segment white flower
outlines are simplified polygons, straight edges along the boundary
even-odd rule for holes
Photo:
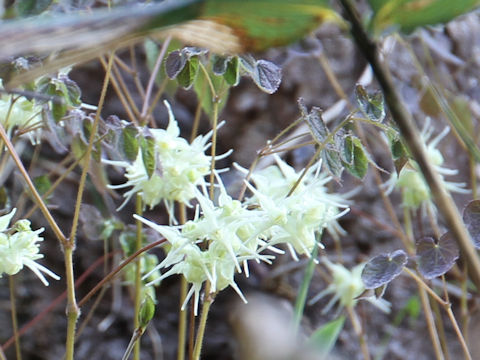
[[[430,189],[421,172],[417,163],[413,160],[409,160],[403,167],[398,174],[393,174],[391,178],[385,185],[387,194],[391,192],[394,188],[400,189],[402,193],[402,205],[413,210],[425,206],[435,209],[434,205],[432,201],[432,195]],[[444,159],[441,153],[437,148],[438,143],[449,133],[449,127],[447,127],[440,133],[432,139],[433,131],[431,124],[430,118],[427,118],[423,129],[421,133],[421,138],[424,145],[428,159],[442,178],[445,188],[451,192],[462,193],[469,193],[470,191],[465,189],[466,183],[449,182],[445,180],[444,176],[456,175],[459,171],[443,167]]]
[[[134,194],[139,193],[144,203],[151,208],[163,201],[166,205],[168,212],[173,215],[173,202],[177,201],[189,205],[189,201],[195,197],[195,189],[205,182],[204,178],[210,171],[211,157],[206,155],[205,151],[210,147],[209,141],[211,133],[204,136],[199,136],[190,144],[183,138],[179,136],[180,131],[169,104],[165,102],[169,115],[169,124],[166,130],[162,129],[148,129],[154,138],[157,168],[153,175],[149,178],[143,162],[141,151],[139,150],[136,160],[132,163],[120,161],[112,161],[104,160],[104,163],[124,167],[126,171],[127,182],[123,184],[109,187],[113,189],[132,188],[124,194],[125,200],[119,209],[127,203]]]
[[[57,275],[34,261],[44,257],[39,252],[39,245],[36,243],[44,240],[37,235],[45,230],[42,228],[32,232],[29,220],[18,220],[14,226],[14,234],[7,233],[9,223],[15,213],[16,209],[6,215],[0,217],[0,276],[4,273],[9,275],[13,275],[17,273],[26,266],[34,272],[45,285],[48,285],[48,281],[45,278],[42,272],[57,280],[61,279]]]
[[[202,213],[197,212],[195,219],[179,227],[166,226],[158,225],[136,215],[134,217],[157,231],[168,240],[171,246],[166,257],[153,271],[162,268],[172,267],[151,283],[155,283],[173,274],[182,274],[191,285],[190,289],[183,305],[183,309],[189,300],[194,294],[195,310],[196,315],[198,307],[199,295],[204,282],[208,280],[211,285],[210,293],[215,293],[231,286],[246,303],[246,300],[234,279],[234,274],[242,272],[241,263],[248,276],[247,260],[252,260],[269,262],[272,257],[258,254],[258,250],[264,243],[259,237],[260,233],[255,230],[255,223],[261,223],[263,212],[256,210],[249,210],[239,202],[227,195],[221,181],[219,185],[220,191],[218,207],[203,193],[198,190],[194,191]]]
[[[332,280],[328,287],[322,291],[310,300],[308,304],[314,304],[322,298],[328,295],[333,295],[330,300],[322,311],[322,313],[326,313],[330,311],[333,305],[337,302],[339,303],[337,312],[339,311],[344,307],[351,307],[355,306],[359,297],[365,290],[364,284],[362,280],[361,276],[365,263],[361,263],[350,270],[346,269],[342,264],[334,264],[325,257],[321,260],[330,271],[332,275]],[[385,312],[390,312],[390,304],[385,300],[372,297],[368,297],[366,298],[361,298],[370,302],[376,306],[381,310]]]
[[[344,196],[329,193],[325,186],[332,178],[320,172],[321,164],[320,162],[310,168],[292,194],[288,195],[290,191],[297,182],[301,175],[277,156],[275,156],[277,164],[251,175],[256,188],[248,184],[249,189],[253,192],[254,196],[248,200],[248,204],[259,204],[269,221],[263,226],[266,230],[263,234],[269,245],[285,243],[289,249],[294,259],[298,259],[297,254],[310,256],[316,241],[316,234],[326,229],[334,236],[345,233],[336,220],[349,211],[348,202]]]
[[[31,101],[24,97],[20,96],[6,95],[2,95],[0,98],[0,122],[5,129],[9,137],[16,126],[21,132],[27,132],[31,142],[34,144],[38,143],[38,139],[40,134],[39,131],[43,124],[42,115],[42,106],[35,104],[33,100]],[[0,80],[0,86],[3,86],[1,79]]]

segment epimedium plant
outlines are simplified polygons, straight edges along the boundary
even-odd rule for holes
[[[455,263],[459,255],[455,228],[441,236],[432,199],[438,195],[424,164],[425,160],[439,173],[440,187],[455,192],[466,193],[464,184],[449,182],[444,179],[456,172],[442,167],[444,159],[437,146],[448,130],[432,138],[434,132],[428,122],[418,137],[420,153],[404,135],[403,124],[395,125],[387,119],[382,92],[370,92],[359,84],[355,93],[357,107],[333,126],[328,126],[319,107],[308,108],[303,100],[299,100],[299,120],[259,151],[259,158],[287,149],[284,138],[292,128],[304,122],[312,139],[301,145],[315,145],[316,152],[300,172],[273,154],[275,164],[262,169],[255,169],[256,160],[249,170],[235,166],[244,179],[244,189],[238,198],[232,197],[222,180],[223,169],[216,169],[216,162],[232,153],[217,154],[217,131],[224,124],[217,121],[230,89],[238,84],[241,76],[249,76],[262,91],[273,94],[281,83],[281,70],[276,64],[249,56],[215,55],[200,47],[184,47],[167,52],[169,36],[160,49],[153,42],[145,43],[147,56],[157,60],[151,65],[152,75],[145,91],[142,112],[127,98],[123,105],[133,112],[135,121],[127,122],[114,117],[102,121],[100,114],[110,78],[118,94],[126,98],[129,93],[120,86],[113,53],[104,63],[107,75],[96,115],[86,113],[96,108],[81,103],[79,87],[63,72],[35,80],[13,95],[2,95],[0,111],[4,120],[2,138],[26,180],[37,204],[42,210],[64,249],[68,292],[67,360],[73,359],[76,324],[79,314],[74,291],[73,253],[84,188],[91,162],[102,175],[106,174],[105,166],[123,169],[127,180],[118,186],[96,181],[95,187],[101,191],[126,189],[119,211],[135,198],[136,228],[132,230],[113,215],[104,218],[94,208],[82,207],[84,226],[92,237],[111,243],[119,235],[125,260],[102,281],[102,286],[125,267],[126,281],[133,287],[134,332],[123,358],[140,358],[140,339],[154,315],[155,292],[151,286],[174,274],[182,274],[182,303],[179,316],[178,359],[185,357],[187,303],[193,298],[193,313],[200,316],[190,358],[199,359],[209,310],[217,293],[229,287],[233,288],[244,302],[248,301],[235,280],[235,274],[249,275],[249,262],[270,264],[287,250],[294,261],[306,256],[309,260],[300,295],[307,292],[312,270],[320,259],[332,276],[330,284],[311,300],[312,304],[327,295],[333,295],[324,309],[325,313],[338,301],[337,315],[345,308],[359,337],[363,356],[370,359],[367,341],[355,310],[359,299],[368,299],[384,311],[388,311],[388,304],[381,299],[387,284],[403,271],[419,283],[419,292],[425,291],[445,308],[461,343],[467,359],[470,355],[446,295],[443,299],[426,282],[444,275]],[[354,203],[353,194],[332,193],[332,184],[341,182],[345,172],[360,180],[365,178],[370,164],[372,171],[385,171],[375,164],[359,124],[370,125],[387,140],[395,167],[392,178],[379,188],[386,200],[390,191],[401,190],[405,229],[399,230],[405,249],[378,256],[349,270],[343,265],[329,260],[325,252],[317,253],[324,248],[322,238],[325,229],[337,242],[346,233],[338,223]],[[71,235],[65,238],[36,189],[45,186],[44,197],[55,188],[43,177],[32,183],[12,145],[23,134],[38,130],[40,121],[52,146],[59,152],[71,151],[75,159],[72,166],[81,165],[82,169]],[[180,136],[180,127],[168,102],[164,102],[169,118],[167,129],[151,127],[151,111],[163,92],[151,101],[152,83],[157,80],[160,90],[167,80],[158,74],[159,70],[185,90],[192,88],[197,95],[200,107],[209,117],[212,131],[205,135],[193,134],[190,142]],[[40,230],[32,231],[28,220],[19,220],[10,231],[7,226],[15,212],[0,217],[2,272],[13,275],[26,265],[45,282],[42,272],[56,279],[56,274],[35,262],[40,257],[38,245]],[[411,14],[411,2],[369,1],[373,11],[370,23],[375,33],[394,25],[407,32],[418,26],[450,19],[452,14],[443,9],[442,1],[415,4],[415,15],[408,21],[397,13]],[[322,2],[304,1],[305,8],[285,0],[278,3],[278,18],[295,24],[296,19],[286,15],[292,5],[303,18],[306,28],[297,24],[301,34],[316,24],[318,16],[339,18]],[[421,236],[413,247],[411,215],[420,207],[425,208],[418,218],[429,217],[435,236]],[[310,339],[331,346],[343,325],[341,316],[318,330]],[[464,221],[478,249],[478,204],[474,200],[464,211]],[[228,13],[236,14],[237,1],[210,0],[198,15],[202,19],[221,15],[215,6],[225,5]],[[159,224],[143,215],[143,210],[157,208],[162,204],[168,215],[168,224]],[[37,9],[24,1],[10,9],[22,15],[36,14],[49,7],[48,1]],[[165,255],[163,260],[143,252],[161,242]],[[144,225],[157,232],[163,239],[149,243]],[[302,313],[307,298],[299,295],[296,304],[297,315]],[[292,38],[282,32],[285,39],[263,39],[269,46]],[[10,66],[26,70],[28,62],[17,60]],[[247,29],[244,40],[251,40],[257,32]],[[236,23],[226,16],[224,23],[235,30]],[[465,2],[461,11],[471,10],[475,3]],[[190,9],[197,3],[187,1],[178,5]],[[408,258],[414,259],[414,269],[407,267]],[[435,324],[429,323],[430,334],[434,338]],[[427,303],[423,302],[425,314],[431,314]],[[186,208],[190,208],[194,215],[188,220]],[[41,134],[35,133],[33,143],[37,143]],[[351,10],[347,1],[343,1],[346,11]],[[17,357],[20,352],[16,333]],[[376,290],[373,297],[365,291]],[[114,11],[112,18],[123,13]]]

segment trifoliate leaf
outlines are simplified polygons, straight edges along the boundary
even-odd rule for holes
[[[416,246],[417,262],[420,273],[427,279],[431,279],[443,275],[452,267],[459,256],[458,246],[450,233],[445,233],[437,242],[431,237],[424,237],[418,240]]]
[[[35,187],[39,194],[43,196],[51,187],[52,185],[50,180],[47,175],[42,175],[34,178],[33,181]]]
[[[480,249],[480,200],[473,200],[468,204],[463,213],[463,220],[468,230],[473,241],[474,245],[477,249]]]
[[[386,255],[385,254],[377,256],[370,260],[365,266],[362,272],[362,278],[366,289],[374,289],[382,286],[388,283],[400,274],[407,261],[407,254],[402,250],[398,250]]]

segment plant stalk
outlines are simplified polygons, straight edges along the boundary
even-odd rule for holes
[[[480,290],[480,262],[468,232],[465,227],[453,200],[443,185],[443,181],[428,160],[419,132],[410,114],[406,109],[395,87],[390,74],[386,66],[381,60],[377,44],[369,37],[362,24],[360,17],[351,0],[339,0],[345,11],[345,15],[351,26],[351,33],[359,49],[370,64],[378,82],[382,89],[386,103],[408,147],[419,166],[429,186],[439,210],[443,215],[461,250],[461,256],[468,265],[469,275],[478,290]]]

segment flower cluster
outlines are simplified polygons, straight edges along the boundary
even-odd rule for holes
[[[349,211],[348,202],[343,195],[329,194],[325,185],[333,179],[320,171],[321,167],[321,161],[309,168],[302,181],[298,184],[301,174],[278,157],[274,156],[277,164],[269,167],[252,175],[256,188],[249,187],[255,195],[247,201],[251,204],[258,203],[265,211],[269,219],[267,223],[269,242],[272,245],[283,243],[287,244],[293,258],[297,259],[296,253],[309,256],[315,243],[315,233],[326,229],[334,236],[345,233],[336,220]],[[290,194],[295,185],[295,190]]]
[[[58,281],[59,277],[45,267],[34,261],[44,257],[39,252],[39,246],[37,243],[44,239],[38,236],[45,229],[41,228],[32,232],[29,221],[24,219],[16,222],[13,227],[12,231],[8,232],[8,227],[11,220],[15,213],[16,209],[11,212],[0,217],[0,276],[4,273],[11,275],[17,274],[25,265],[34,272],[45,285],[49,284],[42,273],[43,272]]]
[[[415,209],[424,206],[434,209],[431,193],[429,187],[422,174],[417,163],[413,160],[409,160],[403,167],[398,174],[393,174],[390,180],[386,183],[387,193],[391,192],[395,188],[400,189],[402,194],[402,205],[408,208]],[[437,147],[438,143],[448,134],[449,128],[447,127],[432,140],[433,131],[429,117],[427,120],[421,134],[421,139],[424,144],[428,159],[440,175],[447,190],[458,193],[469,193],[469,189],[465,189],[465,183],[461,183],[446,181],[443,176],[449,176],[456,175],[459,171],[443,167],[444,159],[441,153]]]
[[[126,199],[120,208],[124,206],[135,193],[140,194],[144,203],[151,208],[164,201],[171,215],[172,213],[173,202],[177,201],[188,205],[190,200],[195,196],[195,189],[205,182],[204,177],[210,172],[211,157],[204,154],[210,145],[208,144],[211,134],[204,136],[198,136],[190,145],[185,138],[179,137],[180,131],[169,104],[165,102],[169,115],[169,123],[167,129],[148,129],[155,141],[155,152],[157,168],[153,175],[149,178],[143,159],[140,148],[135,161],[131,163],[123,161],[114,161],[104,160],[105,163],[125,168],[128,181],[123,184],[109,187],[116,189],[132,187],[124,195]]]
[[[210,291],[214,293],[230,286],[246,301],[234,280],[235,273],[245,272],[248,277],[248,261],[252,260],[270,263],[275,256],[261,254],[266,249],[282,252],[274,246],[285,243],[294,258],[299,254],[310,256],[316,241],[316,237],[325,228],[336,233],[341,230],[336,220],[348,211],[347,201],[342,196],[329,194],[324,185],[331,179],[320,172],[320,163],[308,171],[293,193],[289,194],[290,189],[300,179],[300,174],[277,157],[277,164],[253,175],[255,187],[248,185],[254,195],[244,202],[232,199],[227,193],[217,174],[217,189],[219,194],[217,204],[210,200],[205,185],[202,191],[195,189],[195,197],[199,205],[194,219],[181,226],[174,227],[159,225],[137,216],[135,217],[158,232],[168,240],[170,247],[166,257],[153,271],[163,268],[172,267],[151,283],[155,283],[173,274],[182,274],[191,286],[184,304],[195,294],[195,312],[197,311],[199,295],[204,282],[209,281]]]

